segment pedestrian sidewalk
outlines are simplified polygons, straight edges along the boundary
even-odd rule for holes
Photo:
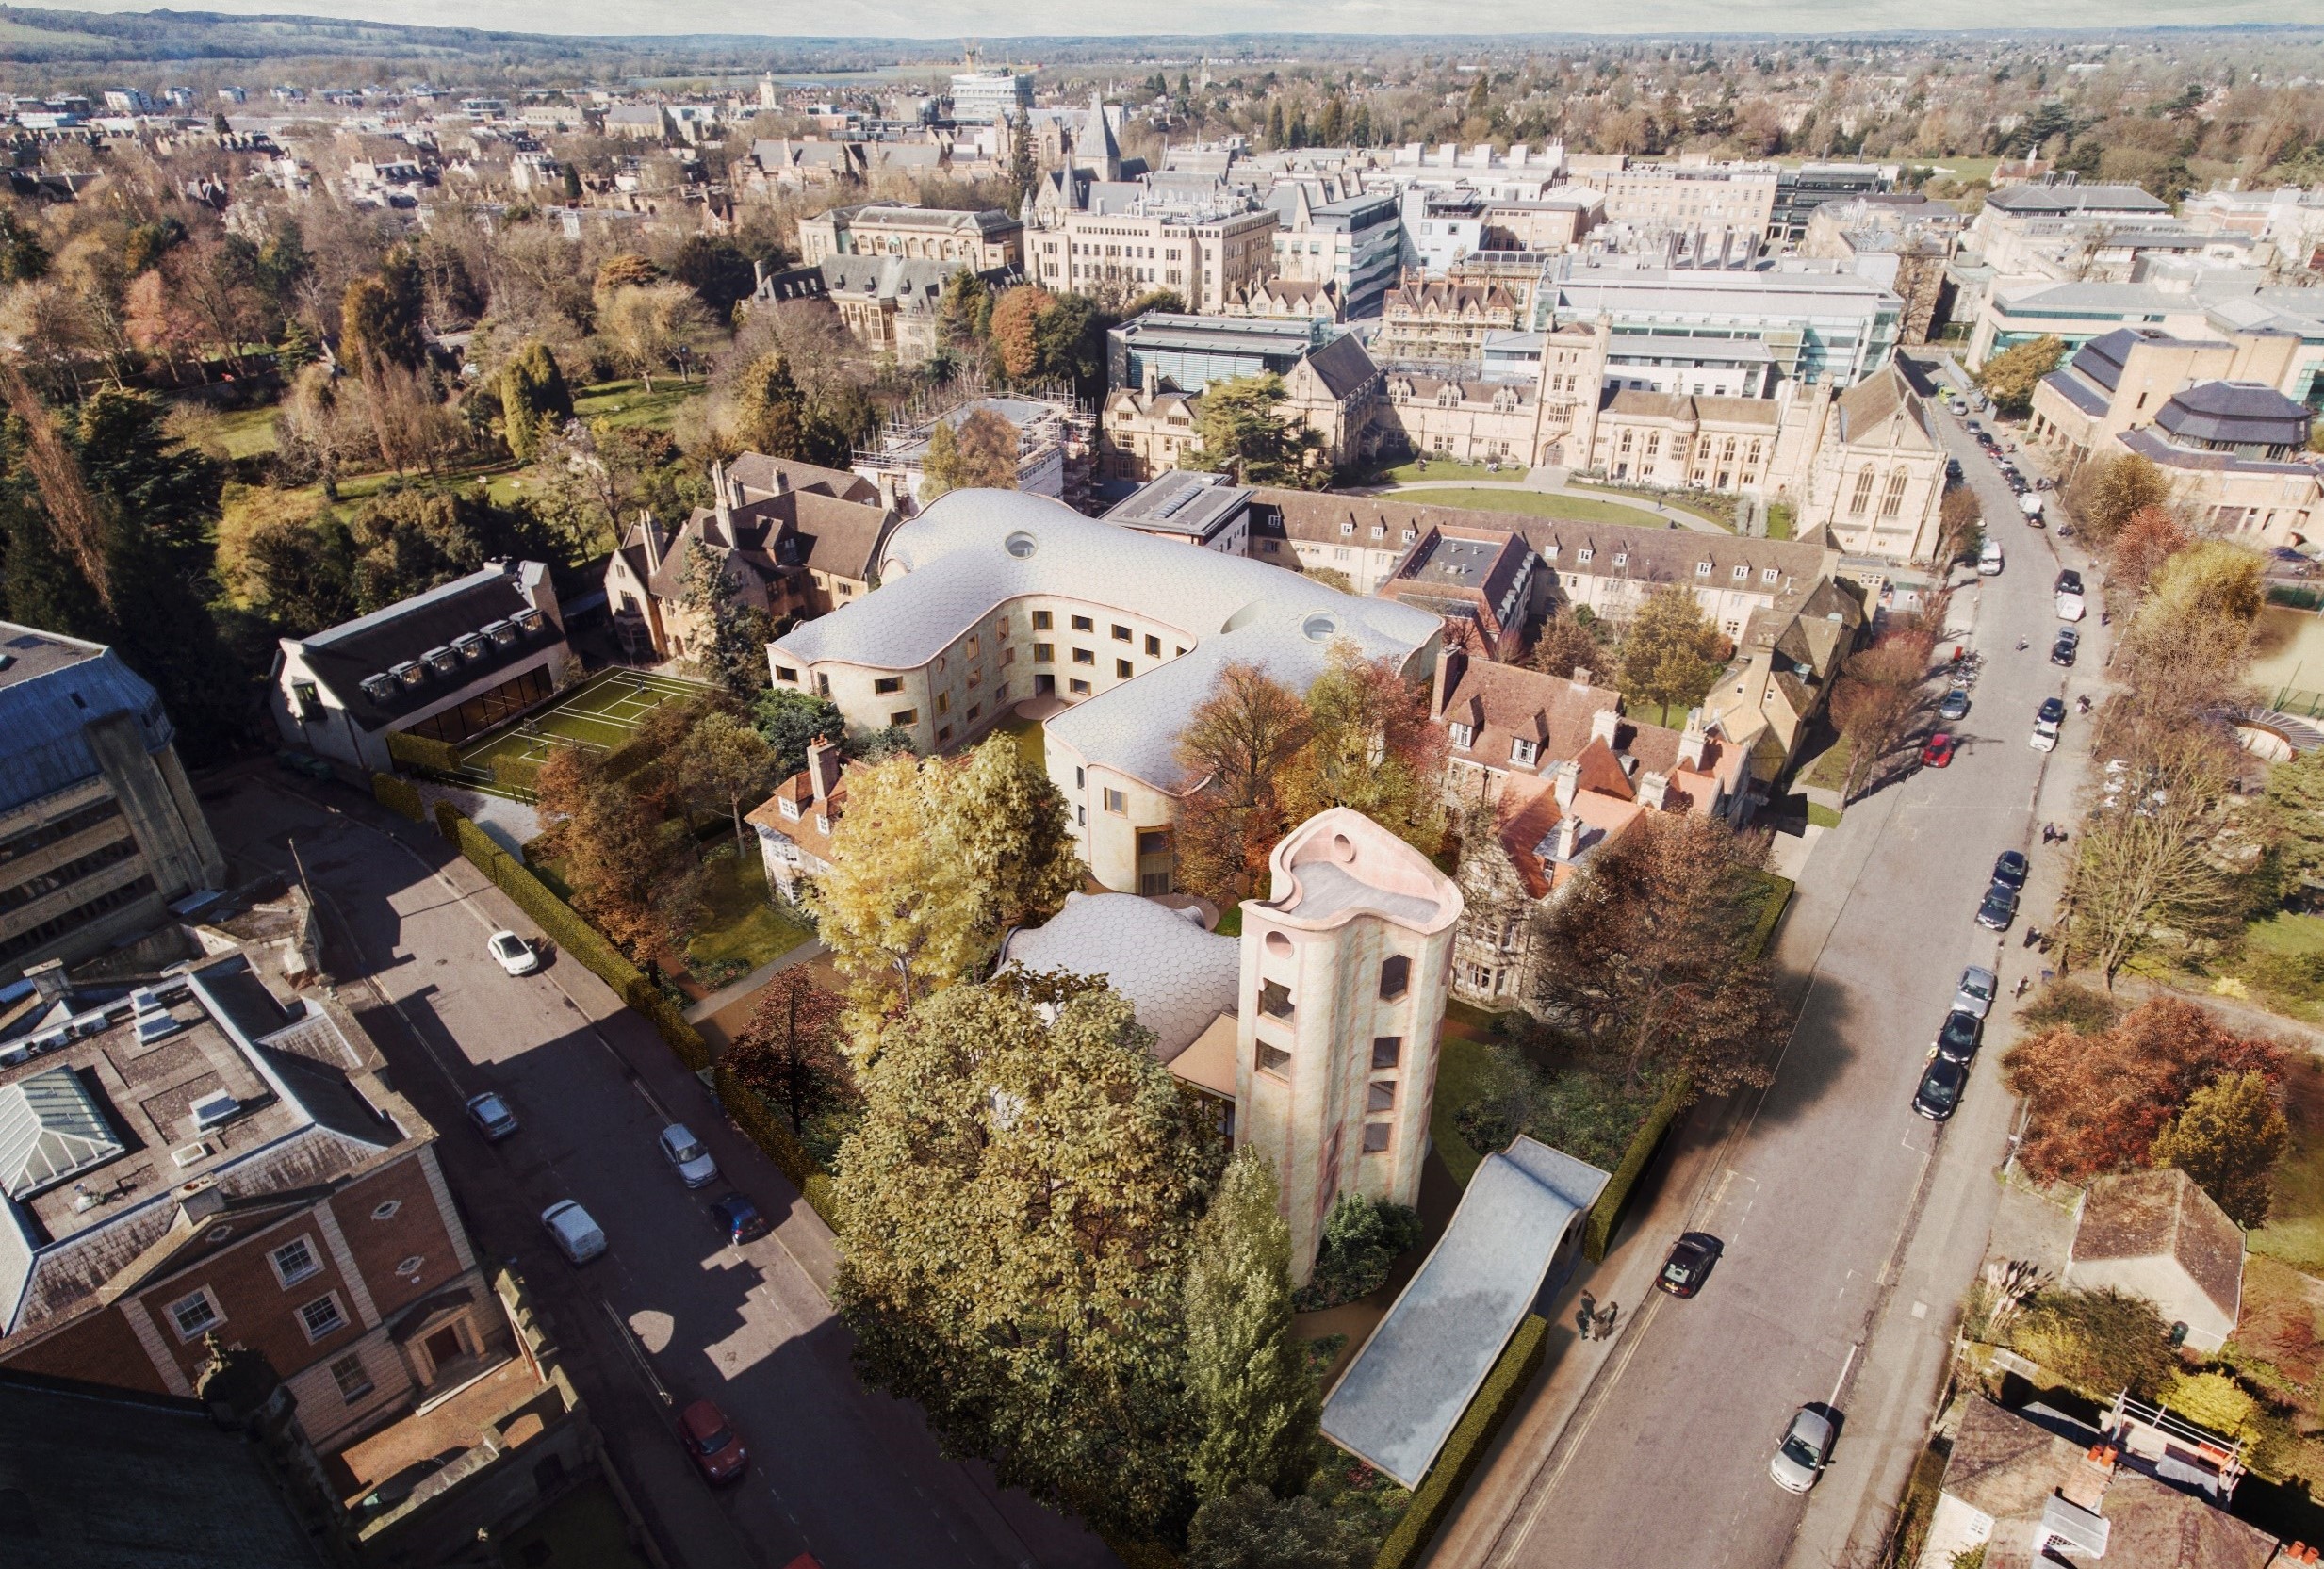
[[[810,938],[745,975],[686,1007],[682,1016],[690,1022],[698,1023],[762,988],[777,973],[821,956],[828,951],[819,939]]]

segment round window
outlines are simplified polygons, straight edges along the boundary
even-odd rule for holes
[[[1035,536],[1025,531],[1020,531],[1007,535],[1005,541],[1005,548],[1011,556],[1021,559],[1030,558],[1038,550],[1038,541]]]
[[[1268,952],[1277,956],[1286,956],[1291,954],[1293,945],[1288,936],[1280,931],[1271,931],[1267,936],[1265,941]]]
[[[421,1255],[412,1255],[403,1259],[396,1266],[395,1273],[399,1276],[407,1278],[417,1276],[425,1262]]]
[[[371,1213],[371,1218],[376,1220],[387,1220],[399,1212],[401,1205],[400,1201],[388,1200],[374,1207]]]
[[[1333,838],[1332,848],[1336,858],[1343,862],[1350,862],[1355,858],[1356,848],[1352,841],[1345,833],[1335,833]]]

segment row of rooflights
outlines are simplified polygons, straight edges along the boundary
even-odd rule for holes
[[[189,994],[189,988],[183,978],[175,978],[151,988],[140,988],[125,999],[73,1017],[0,1051],[0,1065],[12,1066],[62,1048],[74,1040],[96,1036],[115,1024],[136,1019],[141,1043],[159,1038],[185,1026],[167,1012],[169,1007]],[[168,1027],[148,1036],[149,1021],[169,1021]]]
[[[364,692],[375,701],[388,701],[401,690],[417,690],[433,676],[452,676],[464,662],[481,661],[489,646],[513,647],[520,636],[539,631],[546,623],[545,612],[531,608],[511,618],[492,621],[473,632],[459,634],[449,645],[428,649],[418,660],[400,662],[385,671],[364,677],[359,684]]]

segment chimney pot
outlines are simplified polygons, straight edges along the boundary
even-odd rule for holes
[[[1586,688],[1593,684],[1594,670],[1588,667],[1577,666],[1574,671],[1571,679],[1574,685]]]
[[[1620,716],[1615,709],[1609,707],[1593,711],[1591,723],[1591,734],[1593,741],[1603,741],[1611,747],[1616,740]]]

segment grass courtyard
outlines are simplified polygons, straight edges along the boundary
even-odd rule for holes
[[[1659,527],[1667,521],[1657,515],[1621,502],[1561,492],[1447,487],[1399,490],[1394,496],[1398,501],[1522,514],[1553,518]]]
[[[1524,466],[1505,462],[1496,470],[1483,463],[1457,460],[1446,457],[1430,457],[1424,461],[1416,458],[1366,476],[1361,482],[1367,484],[1412,484],[1417,482],[1449,483],[1464,481],[1521,482],[1529,471]]]

